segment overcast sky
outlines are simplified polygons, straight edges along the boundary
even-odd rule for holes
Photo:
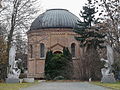
[[[82,8],[83,5],[84,7],[84,4],[88,1],[86,0],[42,0],[42,6],[44,10],[58,8],[67,9],[68,10],[74,14],[78,16],[79,16],[79,13]]]

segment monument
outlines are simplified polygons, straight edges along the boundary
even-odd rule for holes
[[[21,71],[18,67],[18,63],[22,60],[18,59],[20,60],[15,60],[16,48],[16,46],[14,45],[10,48],[9,55],[9,65],[8,74],[6,79],[6,83],[19,83],[19,76],[21,72]]]
[[[106,60],[103,58],[101,58],[101,61],[105,61],[104,69],[103,67],[101,70],[102,76],[101,82],[106,83],[112,83],[116,82],[115,77],[114,79],[114,74],[112,72],[112,65],[114,62],[113,50],[111,46],[107,44],[106,43],[107,53],[107,60]]]

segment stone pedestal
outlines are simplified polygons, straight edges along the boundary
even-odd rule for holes
[[[6,83],[19,83],[19,79],[15,78],[6,78]]]
[[[116,82],[115,77],[114,79],[114,75],[110,74],[112,75],[104,75],[101,80],[101,82],[106,83],[112,83]]]
[[[23,81],[23,79],[19,79],[19,83],[22,83]]]
[[[33,83],[34,82],[34,78],[23,78],[23,82],[29,83]]]

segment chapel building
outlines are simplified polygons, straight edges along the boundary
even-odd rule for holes
[[[50,9],[45,12],[39,15],[33,22],[31,26],[29,31],[27,32],[28,40],[29,49],[28,50],[28,77],[40,78],[44,78],[44,74],[45,62],[46,53],[48,50],[52,50],[54,54],[55,53],[62,53],[63,51],[63,47],[68,47],[69,51],[71,52],[73,61],[74,69],[74,73],[73,77],[76,78],[78,77],[79,69],[78,71],[79,67],[78,61],[80,60],[81,53],[80,44],[75,38],[76,35],[78,35],[74,32],[73,31],[76,26],[77,28],[77,24],[76,24],[79,19],[79,18],[67,10],[65,9]]]

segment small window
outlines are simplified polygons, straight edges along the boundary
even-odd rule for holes
[[[45,56],[45,46],[42,42],[40,45],[40,58],[46,57]]]
[[[33,45],[30,45],[30,57],[33,58]]]
[[[72,57],[75,57],[75,51],[76,53],[75,48],[75,43],[72,43],[71,46],[71,51]]]

